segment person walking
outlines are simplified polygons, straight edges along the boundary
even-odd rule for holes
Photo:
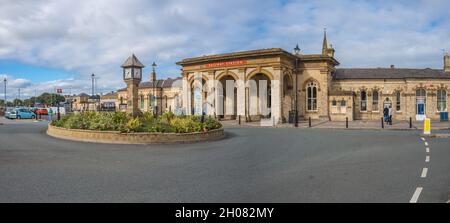
[[[389,119],[388,117],[389,123],[389,125],[392,125],[392,108],[390,105],[388,111]]]
[[[48,113],[48,117],[49,121],[52,121],[52,118],[53,110],[50,106]]]

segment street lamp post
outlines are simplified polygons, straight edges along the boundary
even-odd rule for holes
[[[298,127],[298,96],[297,98],[298,90],[298,83],[297,79],[298,73],[298,58],[300,51],[300,49],[297,44],[295,48],[294,47],[295,59],[295,67],[294,71],[295,81],[295,97],[294,95],[295,101],[294,99],[295,103],[294,107],[295,109],[294,126],[297,127]]]
[[[7,82],[7,78],[5,77],[3,81],[4,81],[4,106],[6,112],[7,105],[7,101],[6,90]]]
[[[157,107],[156,100],[157,99],[156,94],[156,78],[155,67],[157,66],[155,62],[153,62],[152,67],[152,74],[153,84],[152,82],[153,88],[153,98],[152,103],[153,111],[155,118],[157,115],[157,110],[156,112]]]

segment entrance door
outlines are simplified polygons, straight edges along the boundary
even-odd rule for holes
[[[416,116],[416,120],[421,121],[422,121],[426,118],[425,113],[425,105],[424,101],[420,100],[417,101]]]

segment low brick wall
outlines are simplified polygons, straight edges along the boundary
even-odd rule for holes
[[[48,127],[47,134],[53,137],[62,139],[78,141],[102,143],[121,144],[155,144],[178,143],[186,143],[218,140],[225,137],[223,128],[200,133],[122,133],[115,131],[97,131],[89,130],[69,129],[53,126],[49,124]]]

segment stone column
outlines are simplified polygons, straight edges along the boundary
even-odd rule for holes
[[[184,114],[189,115],[190,113],[190,102],[191,104],[190,97],[190,92],[188,82],[188,78],[187,74],[183,74],[182,87],[182,98],[183,102],[182,103],[182,109]]]
[[[281,80],[280,82],[281,74],[281,68],[276,68],[275,67],[273,77],[274,75],[274,80],[272,80],[271,86],[271,90],[272,94],[271,99],[272,104],[271,106],[272,114],[272,118],[274,122],[274,124],[279,124],[281,121],[281,94]]]
[[[138,99],[138,86],[140,82],[140,80],[132,79],[131,80],[127,80],[125,81],[127,85],[127,91],[129,98],[127,101],[127,113],[133,115],[131,116],[136,117],[142,114],[142,113],[139,108]]]
[[[241,68],[238,72],[238,80],[236,80],[237,92],[237,112],[238,118],[240,115],[242,120],[245,116],[246,103],[245,86],[245,68]]]

